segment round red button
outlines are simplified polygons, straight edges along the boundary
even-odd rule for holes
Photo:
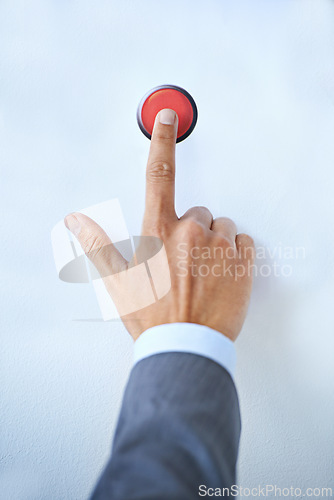
[[[177,142],[180,142],[189,136],[196,124],[197,118],[197,107],[191,95],[186,91],[180,87],[169,85],[165,85],[154,88],[145,95],[138,106],[137,115],[138,124],[145,136],[151,139],[151,136],[156,115],[162,109],[168,108],[173,110],[177,113],[179,121],[177,137]]]

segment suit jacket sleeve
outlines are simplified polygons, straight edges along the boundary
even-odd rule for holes
[[[112,455],[92,495],[92,500],[114,500],[151,499],[182,500],[199,498],[199,485],[216,488],[226,488],[236,483],[236,469],[240,432],[240,417],[238,399],[234,383],[230,375],[224,368],[213,361],[202,356],[181,352],[169,352],[154,355],[140,361],[133,367],[126,389],[113,444]]]

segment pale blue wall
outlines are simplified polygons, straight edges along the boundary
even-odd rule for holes
[[[56,279],[49,234],[54,224],[68,212],[118,196],[131,233],[138,234],[143,206],[145,161],[149,143],[140,132],[135,121],[136,104],[147,90],[162,83],[176,83],[191,91],[199,106],[199,122],[192,136],[177,147],[177,207],[180,214],[194,204],[207,205],[215,216],[224,215],[235,218],[240,231],[250,232],[259,246],[305,246],[307,258],[292,261],[293,273],[290,278],[257,278],[248,320],[237,344],[238,358],[237,384],[241,400],[243,424],[239,477],[242,486],[273,484],[304,487],[333,486],[334,415],[333,320],[333,233],[334,27],[334,2],[327,0],[205,1],[28,1],[3,0],[0,4],[1,292],[0,476],[2,498],[14,500],[58,500],[86,498],[108,454],[114,424],[131,361],[131,343],[121,323],[75,321],[79,318],[97,318],[99,313],[92,290],[85,286],[64,284]]]

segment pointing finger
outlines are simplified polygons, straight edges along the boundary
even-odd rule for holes
[[[174,203],[175,187],[175,147],[177,135],[178,123],[178,118],[175,112],[170,109],[163,109],[157,114],[152,134],[149,156],[147,165],[146,180],[146,201],[144,221],[147,222],[163,218],[176,218]]]

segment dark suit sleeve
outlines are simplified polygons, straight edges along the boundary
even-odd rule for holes
[[[185,500],[199,498],[199,485],[217,488],[231,487],[236,481],[236,469],[240,432],[240,417],[238,399],[234,383],[228,372],[218,364],[204,357],[192,354],[168,352],[148,357],[135,365],[131,373],[126,389],[113,444],[112,455],[92,495],[92,500],[173,499]]]

